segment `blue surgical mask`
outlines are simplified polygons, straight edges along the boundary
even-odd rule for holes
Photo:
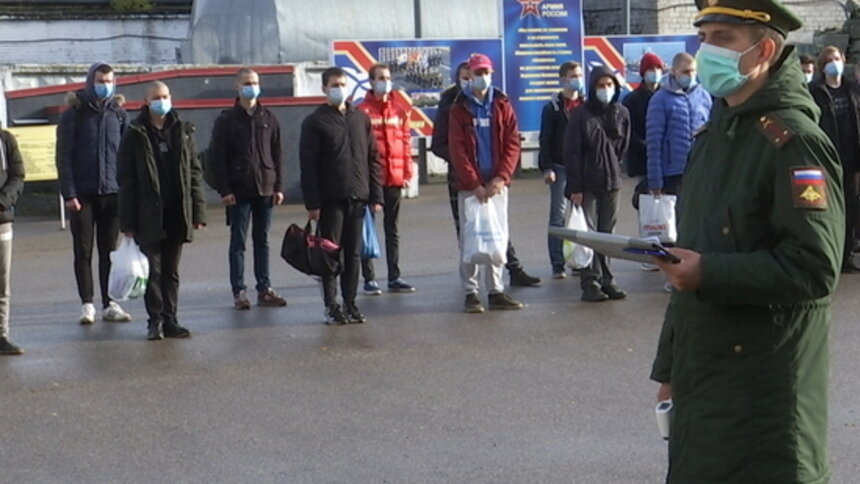
[[[239,93],[242,98],[249,99],[255,99],[260,96],[261,90],[259,85],[243,85],[240,89]]]
[[[650,70],[645,73],[644,77],[644,81],[648,84],[656,84],[660,82],[662,78],[662,71],[658,70]]]
[[[381,96],[389,93],[393,90],[393,85],[391,80],[387,80],[383,81],[373,81],[373,90],[375,94]]]
[[[595,94],[597,98],[601,103],[605,104],[609,104],[615,96],[616,92],[614,87],[607,88],[597,89]]]
[[[827,76],[834,77],[838,77],[842,75],[844,71],[844,61],[830,61],[824,66],[824,71]]]
[[[163,116],[167,114],[172,108],[172,104],[171,99],[167,98],[168,99],[158,99],[150,101],[149,106],[149,110],[153,113],[159,116]]]
[[[565,87],[570,90],[576,92],[582,92],[583,88],[582,78],[572,78],[568,79]]]
[[[692,76],[684,75],[680,75],[677,79],[680,86],[684,89],[689,89],[696,86],[697,82],[696,77]]]
[[[812,82],[814,78],[814,74],[812,73],[804,73],[807,85],[808,84]]]
[[[476,90],[482,92],[487,90],[492,84],[492,78],[491,74],[482,75],[474,76],[471,82],[471,86]]]
[[[699,78],[701,83],[705,90],[715,97],[722,98],[733,94],[743,87],[749,79],[748,75],[741,74],[739,70],[740,59],[759,45],[757,43],[742,53],[703,42],[696,56]]]
[[[100,100],[104,100],[110,98],[114,93],[115,89],[115,85],[112,83],[96,83],[94,86],[94,91],[96,95]]]
[[[471,87],[471,81],[468,79],[461,79],[460,81],[459,79],[459,84],[460,88],[464,91],[468,91]]]
[[[345,101],[347,97],[346,88],[344,87],[333,87],[328,89],[327,98],[332,105],[337,106],[342,105]]]

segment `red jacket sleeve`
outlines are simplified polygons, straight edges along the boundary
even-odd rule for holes
[[[402,131],[404,166],[404,181],[408,182],[412,180],[413,174],[413,169],[411,145],[411,108],[405,108],[402,113],[403,119]]]
[[[496,166],[495,175],[503,180],[506,185],[510,185],[515,171],[520,160],[521,150],[519,130],[516,115],[510,103],[500,101],[496,103],[497,107],[498,119],[500,120],[498,138],[499,162]]]
[[[459,190],[474,190],[482,185],[473,157],[475,153],[475,142],[471,116],[467,109],[460,104],[455,104],[450,108],[448,131],[448,142],[451,158],[451,165],[454,169]]]

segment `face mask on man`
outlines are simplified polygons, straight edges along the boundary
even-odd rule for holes
[[[482,92],[488,90],[492,83],[492,78],[491,74],[485,74],[473,77],[471,82],[471,86],[476,90]]]
[[[373,81],[373,90],[376,95],[382,95],[389,94],[393,88],[393,84],[391,80],[385,80],[381,81]]]
[[[677,79],[680,86],[684,89],[689,89],[696,86],[697,82],[695,76],[684,75],[680,75]]]
[[[834,77],[838,77],[842,75],[844,71],[844,61],[830,61],[824,66],[824,71],[827,76]]]
[[[327,95],[327,99],[329,100],[329,103],[335,106],[341,106],[345,101],[347,96],[346,93],[346,87],[335,87],[329,88]]]
[[[96,83],[94,86],[94,91],[97,97],[101,100],[107,99],[113,95],[115,87],[114,83]]]
[[[150,101],[149,106],[150,111],[158,116],[165,116],[172,108],[172,103],[170,99],[158,99]]]
[[[755,44],[743,52],[739,52],[709,44],[703,43],[696,55],[699,78],[704,89],[715,97],[722,98],[734,94],[748,82],[749,76],[739,73],[741,57],[753,50],[760,44]]]
[[[247,99],[255,99],[260,96],[261,90],[259,85],[243,85],[240,89],[240,97]]]
[[[604,104],[609,104],[615,96],[615,87],[610,87],[608,88],[601,88],[596,90],[596,96],[599,101]]]
[[[647,84],[658,84],[662,79],[662,72],[658,69],[650,70],[645,73],[644,79]]]
[[[807,85],[808,84],[812,82],[814,78],[814,74],[812,73],[804,73]]]
[[[471,85],[471,80],[469,79],[460,79],[459,81],[459,85],[462,91],[467,91],[470,89]]]
[[[566,87],[570,90],[574,92],[582,92],[583,88],[582,78],[574,78],[568,79]]]

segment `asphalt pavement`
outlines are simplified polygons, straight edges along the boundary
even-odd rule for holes
[[[528,305],[521,311],[465,315],[457,270],[457,247],[444,185],[422,186],[420,198],[404,201],[401,214],[401,264],[405,280],[417,286],[417,293],[358,297],[368,324],[333,328],[324,325],[320,286],[279,259],[280,239],[288,224],[305,222],[301,205],[277,208],[271,236],[272,285],[289,300],[289,307],[233,311],[227,273],[227,235],[223,209],[211,208],[208,227],[183,251],[179,321],[193,331],[192,339],[146,342],[144,305],[139,299],[125,304],[135,321],[80,326],[69,234],[52,218],[24,218],[15,223],[11,338],[27,351],[24,356],[0,358],[0,483],[661,483],[666,469],[666,443],[659,438],[654,416],[656,385],[648,378],[667,298],[660,273],[643,273],[634,262],[616,261],[617,282],[630,293],[626,300],[594,304],[580,303],[578,278],[551,280],[546,245],[548,191],[538,178],[517,180],[511,192],[510,221],[513,242],[528,271],[545,279],[541,288],[512,288],[511,294]],[[830,437],[833,483],[855,483],[860,472],[858,329],[860,275],[844,276],[833,305]],[[629,180],[622,195],[620,233],[635,232]],[[254,286],[249,242],[246,279]],[[385,280],[385,263],[380,260],[376,271]]]

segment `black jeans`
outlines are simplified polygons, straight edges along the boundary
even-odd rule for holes
[[[169,233],[166,238],[156,245],[141,247],[141,251],[146,255],[149,263],[149,278],[144,298],[150,324],[158,322],[177,322],[177,312],[179,281],[178,267],[179,267],[183,243],[178,235]]]
[[[583,209],[589,230],[608,233],[612,233],[617,222],[618,204],[618,198],[619,192],[617,190],[601,193],[593,193],[585,192],[583,199]],[[581,287],[585,289],[590,286],[603,287],[611,286],[613,282],[613,275],[610,269],[610,259],[600,254],[595,252],[592,264],[581,271]]]
[[[80,299],[82,303],[93,303],[94,287],[92,269],[92,254],[94,235],[96,241],[99,259],[98,266],[102,305],[106,308],[110,300],[108,293],[108,280],[110,269],[110,252],[116,248],[119,229],[117,202],[117,194],[106,195],[87,195],[77,196],[82,208],[79,212],[70,212],[70,229],[73,237],[74,269]]]
[[[340,245],[343,270],[339,277],[344,305],[350,305],[354,303],[357,291],[360,261],[359,254],[361,243],[365,203],[357,200],[342,200],[344,201],[324,203],[321,208],[319,226],[319,232],[321,236]],[[336,283],[337,277],[331,276],[322,277],[324,304],[328,307],[335,303],[337,295]]]
[[[399,279],[401,275],[399,264],[399,237],[398,224],[401,199],[401,188],[395,187],[383,187],[384,203],[383,210],[384,218],[385,250],[388,272],[388,280],[389,282]],[[361,264],[362,276],[367,281],[375,280],[375,272],[372,259],[362,259]]]
[[[460,229],[458,199],[458,190],[455,177],[452,169],[449,165],[447,180],[449,196],[449,200],[455,225],[455,229],[459,240]],[[507,262],[505,266],[509,273],[518,270],[522,270],[522,264],[517,257],[516,253],[509,233],[509,241],[506,252]]]

